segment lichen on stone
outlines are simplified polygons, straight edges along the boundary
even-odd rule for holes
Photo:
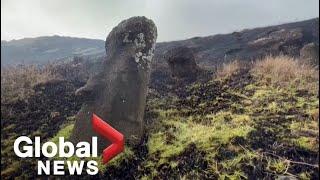
[[[135,54],[135,62],[138,63],[139,63],[142,56],[142,54],[143,53],[139,52]]]
[[[134,42],[138,49],[139,48],[144,48],[146,46],[144,38],[144,34],[142,33],[140,33],[136,36],[138,37],[134,39]]]
[[[151,48],[152,49],[149,49],[147,53],[140,52],[140,51],[136,53],[134,58],[136,63],[138,63],[138,67],[139,67],[143,68],[141,69],[148,68],[149,70],[151,62],[154,55],[155,44],[153,44]]]

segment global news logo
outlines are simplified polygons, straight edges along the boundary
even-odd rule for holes
[[[79,142],[75,145],[71,142],[65,141],[64,137],[59,137],[58,145],[52,142],[46,142],[41,145],[41,141],[40,137],[35,137],[33,142],[29,137],[25,136],[20,136],[15,140],[14,145],[14,151],[17,156],[21,158],[32,158],[34,157],[38,158],[42,156],[49,158],[57,157],[64,158],[69,158],[73,156],[81,158],[91,158],[98,157],[97,146],[97,137],[92,137],[91,142],[93,143],[85,142],[86,141]],[[68,170],[70,175],[79,175],[83,172],[83,168],[86,167],[87,174],[92,175],[96,175],[99,171],[98,166],[98,162],[94,160],[84,161],[85,160],[78,161],[64,160],[49,160],[43,161],[39,160],[37,163],[37,175],[66,175],[65,167]],[[102,162],[105,164],[124,150],[124,136],[118,131],[112,127],[96,115],[94,113],[91,120],[93,130],[104,138],[113,143],[103,150],[102,156],[103,158]]]

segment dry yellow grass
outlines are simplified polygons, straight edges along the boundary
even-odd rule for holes
[[[2,69],[1,74],[1,102],[6,102],[10,101],[21,100],[33,94],[33,86],[39,83],[45,82],[56,78],[54,74],[52,73],[50,69],[50,65],[47,66],[43,68],[40,68],[33,65],[29,65],[31,66],[23,66],[11,67],[4,69]]]
[[[223,64],[221,68],[218,69],[216,73],[216,77],[221,79],[226,78],[228,78],[238,73],[241,67],[241,65],[239,61],[237,60],[235,60],[231,62],[226,64]]]
[[[269,85],[273,85],[281,87],[289,87],[294,86],[299,89],[303,89],[312,92],[317,92],[319,83],[319,70],[318,70],[310,65],[302,63],[303,61],[286,56],[278,56],[276,57],[268,56],[263,59],[255,62],[251,71],[253,75],[257,76],[261,80]]]

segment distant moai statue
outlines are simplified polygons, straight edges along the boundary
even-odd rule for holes
[[[150,68],[153,57],[157,35],[157,29],[153,21],[144,17],[133,17],[123,21],[111,31],[106,40],[105,46],[106,50],[106,59],[103,65],[103,71],[98,73],[94,77],[90,78],[85,86],[76,91],[77,96],[85,98],[85,102],[82,108],[77,115],[74,129],[70,138],[72,142],[76,143],[80,141],[84,141],[91,142],[91,136],[98,136],[98,149],[101,153],[109,143],[94,132],[93,131],[91,121],[93,112],[116,129],[123,133],[126,141],[130,144],[135,144],[139,142],[143,133],[144,124],[143,119],[146,101],[147,89],[150,76]]]
[[[178,46],[180,47],[176,47],[169,50],[165,53],[165,58],[168,64],[171,71],[171,73],[174,78],[183,79],[195,80],[197,77],[199,70],[199,68],[196,63],[195,58],[193,51],[189,48],[184,46]]]
[[[302,60],[307,62],[313,65],[319,66],[319,45],[315,43],[310,43],[303,46],[303,47],[300,51],[300,57]]]

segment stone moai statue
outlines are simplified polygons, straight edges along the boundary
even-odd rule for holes
[[[168,64],[171,71],[172,76],[179,79],[196,79],[197,75],[199,71],[199,68],[196,63],[195,58],[193,51],[189,48],[184,46],[179,46],[168,50],[165,54],[165,58]]]
[[[153,57],[157,35],[157,30],[153,21],[144,17],[133,17],[123,21],[111,31],[106,40],[105,46],[107,55],[102,72],[97,73],[94,77],[90,78],[85,86],[76,91],[76,95],[84,98],[85,102],[76,117],[74,129],[70,138],[72,142],[76,143],[80,141],[84,141],[91,142],[91,136],[98,136],[98,151],[101,152],[109,143],[92,130],[91,120],[93,112],[119,131],[124,134],[125,141],[130,144],[135,144],[139,142],[143,132],[144,123],[143,119],[146,101],[147,89],[151,70],[150,68]]]
[[[304,61],[311,64],[312,65],[319,66],[319,45],[315,43],[310,43],[303,46],[303,47],[300,51],[300,58]]]

